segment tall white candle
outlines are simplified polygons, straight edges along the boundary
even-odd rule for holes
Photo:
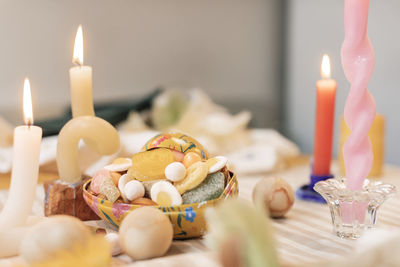
[[[42,128],[33,125],[33,120],[31,96],[29,80],[25,78],[24,89],[24,116],[26,125],[16,127],[14,131],[13,163],[11,181],[8,198],[3,209],[0,214],[0,228],[7,227],[16,227],[25,225],[27,219],[31,211],[35,196],[39,170],[40,147],[42,136]]]
[[[76,36],[75,41],[73,59],[73,63],[79,66],[72,67],[69,72],[70,74],[71,98],[71,106],[73,117],[84,116],[94,116],[94,112],[92,92],[92,68],[89,66],[83,66],[83,34],[82,27],[83,26],[79,25]]]

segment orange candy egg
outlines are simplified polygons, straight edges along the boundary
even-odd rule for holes
[[[121,174],[117,172],[110,172],[111,177],[115,185],[118,186],[118,183],[121,176]]]
[[[196,153],[192,152],[190,152],[186,154],[183,159],[183,163],[186,168],[188,168],[194,163],[202,160],[200,156]]]

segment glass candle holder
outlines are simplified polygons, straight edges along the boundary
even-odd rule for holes
[[[357,191],[353,191],[346,188],[346,178],[335,178],[319,182],[315,184],[314,189],[316,191],[325,199],[329,207],[332,219],[333,229],[336,235],[342,238],[356,239],[360,237],[364,230],[374,227],[376,223],[378,209],[389,197],[393,196],[396,192],[395,186],[378,181],[371,181],[367,179],[364,181],[363,190]]]

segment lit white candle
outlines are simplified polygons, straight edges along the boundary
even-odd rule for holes
[[[16,127],[14,131],[13,162],[11,181],[8,197],[3,209],[0,214],[0,228],[7,227],[15,227],[24,226],[31,211],[36,192],[39,169],[40,146],[42,137],[42,128],[33,125],[33,118],[31,94],[29,80],[25,78],[23,104],[24,118],[26,125]]]
[[[82,27],[83,26],[79,25],[76,35],[74,49],[73,58],[72,62],[78,66],[76,66],[71,68],[69,72],[70,74],[71,98],[71,106],[73,117],[84,116],[94,116],[94,112],[92,92],[92,68],[89,66],[83,66],[83,34]]]

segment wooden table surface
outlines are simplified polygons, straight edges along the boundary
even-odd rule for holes
[[[284,266],[310,266],[310,264],[318,262],[331,261],[349,256],[355,250],[355,241],[351,240],[341,239],[333,234],[330,215],[328,207],[324,205],[301,201],[296,199],[295,204],[284,219],[271,220],[275,231],[277,248],[280,261]],[[202,266],[210,267],[219,265],[211,251],[205,246],[203,238],[183,241],[174,241],[172,246],[167,255],[163,257],[146,261],[133,262],[125,255],[115,258],[113,262],[115,266],[125,265],[134,266],[186,266],[190,263],[191,267]],[[309,173],[308,161],[307,157],[302,157],[289,162],[290,168],[274,174],[285,179],[296,189],[308,181]],[[382,228],[400,227],[400,199],[398,195],[384,203],[378,214],[378,226]],[[238,175],[240,195],[243,199],[251,200],[252,191],[257,181],[267,175]],[[400,187],[400,167],[386,166],[382,180]],[[43,208],[43,193],[38,188],[38,195],[33,209],[34,213]],[[40,181],[50,180],[56,177],[54,173],[40,172]],[[7,187],[9,176],[3,174],[0,178],[0,188]],[[336,168],[333,166],[334,174]]]

